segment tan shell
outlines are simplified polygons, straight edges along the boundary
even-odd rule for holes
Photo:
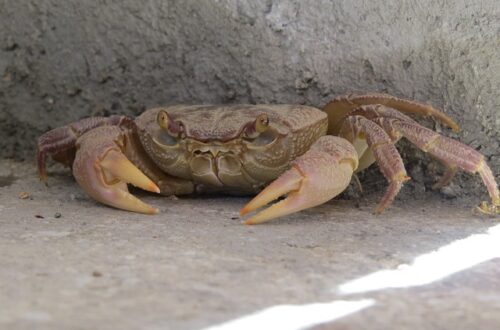
[[[224,191],[224,187],[233,187],[253,192],[274,179],[287,168],[293,159],[307,151],[312,143],[326,133],[327,117],[325,113],[313,107],[297,105],[176,105],[174,106],[151,109],[140,115],[135,121],[140,139],[146,152],[161,169],[170,175],[219,188]],[[269,131],[279,138],[271,145],[255,145],[242,138],[243,129],[254,122],[261,113],[267,114],[269,121]],[[156,141],[161,141],[165,131],[161,129],[157,122],[157,115],[160,110],[166,111],[171,118],[183,126],[183,135],[174,146],[160,146]]]

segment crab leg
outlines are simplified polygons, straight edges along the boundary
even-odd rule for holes
[[[37,162],[40,180],[47,183],[46,162],[46,156],[50,155],[56,160],[70,167],[75,157],[75,147],[77,139],[85,133],[97,127],[106,126],[116,126],[125,125],[132,120],[126,116],[114,116],[108,117],[96,117],[86,118],[65,126],[56,128],[46,133],[39,137],[37,145]]]
[[[323,109],[328,115],[329,121],[329,134],[338,134],[343,118],[351,111],[363,105],[373,105],[377,104],[386,106],[397,110],[401,112],[417,114],[432,117],[449,127],[455,132],[459,131],[459,127],[457,123],[445,114],[428,105],[421,103],[402,99],[385,94],[371,93],[372,94],[340,96],[336,98],[326,105]]]
[[[472,173],[479,173],[487,189],[492,201],[491,206],[484,202],[480,205],[479,210],[484,213],[493,214],[500,213],[500,195],[497,184],[491,170],[486,163],[484,156],[472,148],[458,141],[445,137],[434,131],[426,128],[422,126],[412,119],[396,110],[380,105],[364,105],[350,112],[348,116],[360,115],[374,122],[384,129],[394,142],[403,136],[405,137],[422,150],[429,153],[442,162],[446,169],[443,175],[433,187],[438,188],[442,187],[450,183],[456,173],[459,169]]]
[[[458,171],[458,170],[457,166],[453,165],[445,164],[446,168],[445,171],[441,177],[432,187],[434,189],[439,189],[446,186],[450,184],[452,180]]]
[[[281,216],[296,212],[324,203],[342,192],[350,184],[351,177],[358,164],[356,151],[352,145],[344,139],[332,136],[323,136],[303,155],[297,158],[293,163],[291,168],[274,181],[239,211],[242,216],[263,206],[282,196],[287,195],[287,197],[245,220],[245,224],[259,224]]]
[[[390,136],[379,126],[375,123],[361,116],[354,115],[346,118],[339,134],[351,142],[361,137],[365,138],[374,158],[379,166],[381,172],[389,183],[387,191],[375,210],[375,213],[382,213],[392,202],[401,189],[403,183],[411,178],[407,175],[402,159]]]
[[[90,196],[100,202],[118,208],[141,213],[152,214],[158,213],[157,209],[143,202],[128,192],[127,183],[130,183],[140,188],[157,193],[161,192],[158,186],[145,175],[124,156],[121,149],[124,145],[124,139],[123,132],[117,127],[100,127],[88,132],[80,137],[77,142],[78,149],[73,166],[73,175],[84,191]]]
[[[450,182],[453,177],[457,168],[473,174],[478,172],[487,189],[492,201],[491,205],[484,201],[479,207],[479,211],[489,214],[500,214],[500,193],[492,171],[485,161],[484,156],[472,148],[458,141],[448,138],[422,126],[412,120],[405,121],[386,118],[379,118],[378,121],[386,131],[396,131],[401,134],[420,149],[432,155],[443,163],[447,169],[444,175],[436,185],[439,186]]]

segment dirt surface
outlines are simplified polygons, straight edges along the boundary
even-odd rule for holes
[[[498,258],[438,282],[420,287],[344,296],[338,293],[339,285],[378,270],[395,269],[401,264],[411,263],[415,257],[472,234],[482,233],[499,222],[494,219],[477,216],[470,210],[479,200],[468,202],[446,199],[436,193],[417,194],[413,200],[397,200],[392,208],[381,216],[373,216],[371,212],[381,191],[360,200],[334,200],[326,204],[265,225],[243,226],[237,212],[247,198],[212,197],[171,199],[140,193],[140,197],[159,208],[161,213],[152,217],[117,210],[95,203],[82,193],[67,171],[56,166],[50,168],[49,188],[39,183],[32,164],[2,161],[0,175],[0,328],[17,329],[78,329],[82,328],[159,329],[200,329],[237,318],[277,304],[303,304],[336,300],[375,299],[376,305],[321,327],[340,329],[361,328],[386,329],[392,324],[400,328],[447,328],[462,329],[474,327],[491,328],[500,321],[500,279]]]

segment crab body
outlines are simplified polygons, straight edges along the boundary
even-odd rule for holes
[[[152,192],[168,195],[182,195],[206,192],[215,192],[242,195],[259,194],[240,211],[242,215],[256,210],[283,195],[287,197],[247,219],[248,224],[259,223],[323,203],[342,192],[348,185],[354,172],[361,170],[376,162],[390,185],[375,212],[380,213],[391,204],[404,182],[409,179],[395,144],[403,136],[442,162],[446,169],[442,179],[435,185],[440,187],[449,183],[458,169],[480,174],[492,200],[491,205],[485,202],[479,208],[482,212],[497,214],[500,208],[500,196],[494,177],[483,156],[473,149],[421,126],[402,112],[431,116],[458,131],[458,126],[449,117],[429,106],[380,94],[369,94],[359,96],[345,96],[334,99],[323,110],[301,105],[178,105],[147,110],[135,119],[122,116],[89,118],[49,131],[40,137],[38,143],[38,166],[41,180],[46,181],[45,161],[47,155],[72,167],[77,182],[93,198],[108,205],[127,210],[145,213],[157,213],[157,209],[144,203],[128,192],[128,183]]]
[[[135,121],[138,136],[144,149],[158,167],[167,174],[193,182],[201,190],[205,189],[235,194],[256,193],[286,170],[294,159],[303,154],[321,136],[326,134],[327,124],[327,117],[325,113],[315,108],[303,106],[259,105],[233,105],[231,106],[176,106],[149,110],[140,115]],[[168,115],[168,121],[175,123],[174,127],[159,127],[158,120],[160,112]],[[256,120],[265,120],[265,130],[261,132],[256,131]]]

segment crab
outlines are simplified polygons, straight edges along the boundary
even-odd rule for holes
[[[446,169],[434,188],[448,185],[458,170],[479,174],[491,198],[491,203],[483,202],[477,207],[480,211],[490,214],[500,214],[500,194],[495,178],[483,155],[472,148],[420,125],[406,114],[429,116],[457,132],[460,128],[451,118],[429,105],[382,94],[361,94],[336,97],[321,110],[306,105],[178,105],[149,109],[134,119],[125,116],[91,117],[49,131],[38,139],[37,161],[40,179],[47,183],[46,160],[47,156],[72,167],[73,175],[80,186],[89,196],[102,203],[124,210],[149,214],[158,213],[158,209],[143,202],[129,192],[128,184],[162,195],[184,195],[202,193],[222,193],[240,195],[258,194],[240,210],[241,217],[254,213],[246,219],[245,224],[257,224],[322,204],[344,191],[355,174],[376,162],[389,184],[374,213],[382,213],[392,202],[409,177],[395,143],[403,137],[441,162]],[[263,209],[275,200],[279,201]]]

